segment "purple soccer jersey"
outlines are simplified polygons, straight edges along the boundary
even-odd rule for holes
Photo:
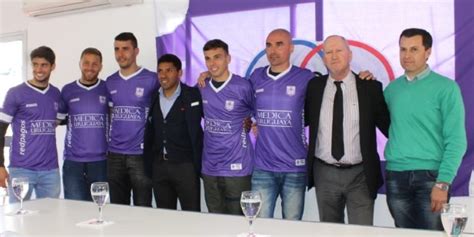
[[[112,109],[110,132],[109,133],[109,151],[122,154],[135,155],[141,155],[143,152],[143,143],[145,124],[151,101],[152,93],[158,89],[159,85],[157,79],[156,73],[150,71],[146,69],[142,68],[135,73],[126,77],[117,72],[108,77],[106,81],[107,90],[110,96]]]
[[[250,78],[255,94],[256,106],[255,110],[258,130],[258,134],[255,147],[255,164],[256,168],[267,171],[278,172],[306,172],[305,160],[307,155],[307,149],[306,138],[304,128],[304,103],[307,84],[314,76],[311,71],[294,66],[276,76],[269,75],[269,66],[255,69]]]
[[[217,88],[208,80],[205,87],[200,89],[203,104],[204,116],[204,140],[202,173],[213,176],[225,176],[230,177],[251,175],[253,169],[253,161],[254,151],[248,134],[243,128],[243,123],[244,119],[252,114],[253,110],[253,91],[250,82],[236,75],[232,75],[224,84]]]
[[[45,90],[40,90],[25,82],[9,90],[6,96],[3,107],[0,113],[0,120],[7,123],[11,123],[13,134],[10,150],[10,167],[21,168],[37,171],[44,171],[58,168],[58,164],[56,142],[55,136],[56,120],[60,97],[60,91],[55,87],[50,84]]]
[[[90,87],[86,87],[77,80],[64,86],[61,92],[61,100],[59,108],[58,119],[64,119],[67,114],[68,119],[64,150],[64,158],[70,160],[81,162],[88,162],[104,160],[106,158],[107,144],[108,114],[109,109],[108,104],[108,92],[104,81],[100,80],[94,85]]]

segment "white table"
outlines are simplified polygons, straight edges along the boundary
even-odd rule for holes
[[[107,205],[104,209],[104,219],[114,221],[113,225],[97,228],[77,227],[77,223],[96,217],[99,211],[95,204],[88,202],[75,201],[56,199],[42,199],[24,202],[24,208],[31,210],[37,210],[39,213],[26,216],[7,216],[3,213],[8,213],[17,209],[19,205],[9,205],[2,208],[0,219],[0,236],[125,236],[144,236],[148,235],[163,236],[235,236],[246,231],[248,227],[244,217],[168,210],[118,205]],[[255,223],[255,231],[259,234],[278,236],[359,236],[369,237],[376,236],[384,237],[389,236],[446,237],[445,232],[373,227],[369,227],[350,225],[268,219],[258,219]]]

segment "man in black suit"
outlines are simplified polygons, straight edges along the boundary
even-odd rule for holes
[[[201,96],[198,89],[190,87],[179,81],[182,74],[181,62],[177,56],[170,54],[165,54],[158,59],[158,77],[161,87],[153,96],[151,108],[147,120],[144,143],[145,171],[152,181],[157,208],[177,209],[177,200],[179,200],[182,210],[200,211],[200,178],[203,135],[201,124],[202,106]]]
[[[387,136],[389,124],[389,113],[383,95],[382,84],[374,80],[362,80],[350,70],[350,63],[352,59],[352,53],[346,40],[340,36],[333,35],[326,38],[323,45],[324,55],[323,60],[330,74],[314,79],[309,82],[307,89],[305,108],[305,119],[310,129],[310,143],[307,160],[308,174],[308,187],[315,185],[320,221],[328,222],[344,223],[344,210],[347,206],[348,220],[350,224],[372,225],[374,204],[378,189],[383,183],[376,141],[376,126]]]

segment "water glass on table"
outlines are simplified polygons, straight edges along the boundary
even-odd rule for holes
[[[466,210],[466,206],[462,204],[452,204],[446,203],[448,204],[443,204],[441,215],[442,224],[444,229],[448,236],[453,237],[460,237],[465,227],[468,220],[468,214]]]
[[[248,219],[249,223],[249,231],[247,235],[249,237],[254,237],[256,236],[253,230],[253,223],[254,221],[257,217],[261,208],[262,199],[261,196],[260,192],[256,191],[244,191],[241,195],[241,207],[244,214],[247,219]]]
[[[24,215],[29,213],[29,211],[24,209],[23,208],[23,200],[26,196],[28,192],[29,186],[29,181],[27,177],[16,177],[12,179],[11,183],[12,187],[14,196],[20,200],[20,209],[19,209],[14,213],[12,214],[17,215]]]
[[[90,224],[101,225],[105,223],[103,219],[102,212],[102,210],[106,203],[108,199],[109,195],[109,184],[106,182],[95,182],[91,184],[91,188],[90,190],[93,201],[98,205],[99,209],[99,217],[98,219],[91,222],[90,223]]]

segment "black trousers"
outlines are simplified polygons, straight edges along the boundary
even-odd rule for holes
[[[200,183],[199,176],[197,175],[193,165],[191,162],[176,162],[155,158],[153,165],[152,185],[157,207],[159,208],[172,209],[177,209],[177,202],[179,199],[181,210],[200,211]]]
[[[241,193],[245,191],[251,190],[251,176],[235,177],[213,176],[203,175],[202,176],[203,180],[206,204],[210,213],[218,213],[239,215],[243,215],[240,203]]]
[[[113,153],[109,152],[107,156],[107,179],[109,183],[110,193],[110,202],[116,204],[124,204],[129,205],[130,203],[131,191],[133,191],[133,204],[136,206],[146,206],[151,207],[152,201],[152,195],[151,180],[145,175],[144,170],[143,155],[129,155]]]

